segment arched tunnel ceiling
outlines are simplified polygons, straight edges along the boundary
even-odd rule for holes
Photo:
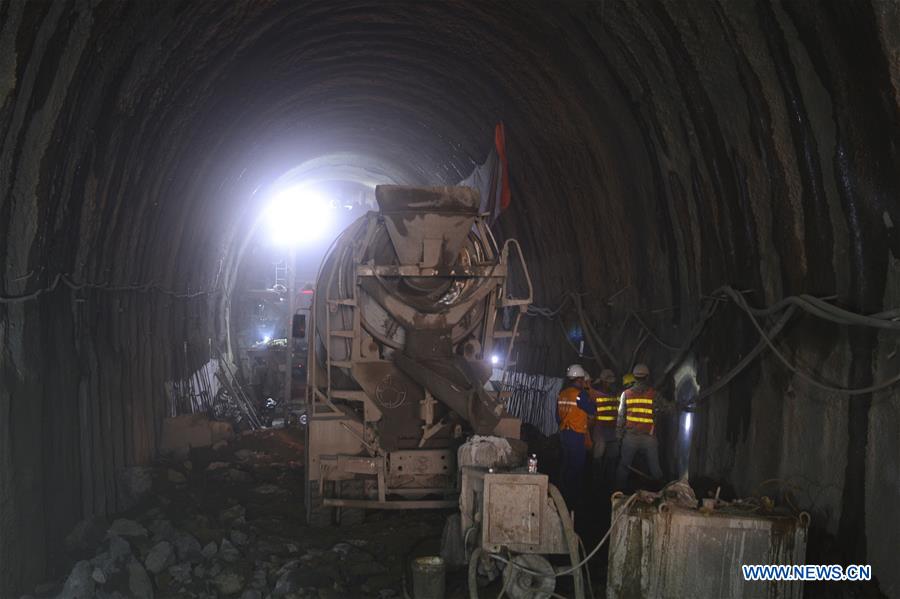
[[[38,562],[22,567],[12,548],[23,542],[41,555],[56,532],[83,515],[115,508],[113,471],[152,455],[156,408],[128,418],[156,402],[151,391],[135,391],[171,379],[177,366],[164,356],[184,340],[217,336],[217,300],[88,297],[89,311],[49,292],[33,303],[8,299],[50,287],[58,273],[100,285],[152,285],[156,289],[194,293],[220,288],[222,268],[266,198],[257,192],[299,165],[321,165],[360,181],[370,174],[410,184],[452,184],[464,178],[489,150],[495,122],[506,124],[513,201],[497,228],[522,240],[537,286],[537,302],[553,306],[568,290],[588,293],[592,317],[605,322],[635,310],[674,306],[654,322],[674,340],[697,321],[696,302],[723,282],[749,291],[758,306],[800,292],[837,296],[848,307],[870,312],[894,306],[900,297],[896,276],[900,74],[900,8],[880,0],[822,3],[806,0],[690,3],[605,1],[592,3],[331,1],[325,2],[0,2],[0,261],[3,283],[0,328],[7,388],[0,391],[1,435],[0,590],[37,577]],[[785,440],[791,416],[778,416],[771,433],[760,431],[765,413],[783,413],[769,398],[795,389],[781,370],[758,368],[709,413],[727,425],[704,440],[705,468],[747,481],[772,469],[823,477],[836,487],[828,529],[871,560],[900,538],[898,515],[886,527],[867,526],[863,509],[896,504],[897,488],[880,483],[899,463],[897,443],[896,401],[888,395],[842,404],[821,428],[830,447],[816,465],[783,457],[822,437],[821,430]],[[896,370],[891,341],[827,329],[803,346],[803,329],[793,336],[796,358],[854,386]],[[117,415],[126,423],[125,446],[85,450],[85,434],[66,424],[105,397],[135,396]],[[711,373],[723,372],[758,339],[735,314],[703,348]],[[533,324],[529,369],[555,368],[571,357],[553,325]],[[83,490],[78,505],[60,506],[51,485]],[[44,379],[48,355],[61,362],[53,382]],[[86,465],[107,450],[115,455],[102,470]],[[74,398],[69,412],[53,415],[58,396]],[[53,465],[61,452],[81,457],[78,463]],[[45,435],[57,435],[58,444],[36,451]],[[32,541],[22,523],[41,522]],[[645,358],[662,368],[668,355]],[[775,447],[751,460],[759,446]],[[890,458],[873,459],[873,446]]]

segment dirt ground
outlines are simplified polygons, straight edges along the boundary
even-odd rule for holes
[[[136,507],[108,521],[95,519],[70,535],[70,544],[81,546],[67,554],[67,577],[39,585],[33,597],[121,597],[194,598],[237,597],[243,599],[376,597],[380,599],[403,596],[404,566],[412,556],[437,554],[447,512],[370,512],[363,523],[345,527],[310,528],[304,523],[302,430],[262,430],[241,436],[224,446],[192,450],[188,460],[156,463],[152,469],[152,490]],[[448,575],[448,598],[464,596],[464,576]]]
[[[191,450],[187,459],[162,461],[145,470],[153,483],[138,505],[114,518],[85,521],[69,537],[59,579],[39,585],[32,597],[74,599],[93,597],[115,599],[131,597],[215,599],[221,597],[246,599],[363,598],[390,599],[413,595],[408,565],[413,557],[439,554],[441,533],[449,511],[369,511],[362,523],[321,528],[308,527],[303,518],[304,446],[302,429],[269,429],[240,435],[231,442]],[[576,524],[588,547],[606,528],[600,525],[610,516],[600,493],[583,508]],[[465,571],[450,571],[446,577],[447,599],[468,599]],[[591,562],[595,588],[601,597],[605,555]],[[501,589],[498,581],[479,591],[480,597],[496,597]],[[571,584],[561,578],[557,591],[565,594]]]

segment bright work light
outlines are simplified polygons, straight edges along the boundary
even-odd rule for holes
[[[310,187],[298,186],[288,188],[276,194],[266,210],[265,217],[269,226],[270,238],[277,246],[299,246],[317,240],[329,229],[332,219],[332,208],[329,202]]]

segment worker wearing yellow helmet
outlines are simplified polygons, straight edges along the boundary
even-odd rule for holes
[[[616,488],[621,490],[625,487],[628,477],[629,468],[638,452],[645,455],[652,479],[659,481],[663,475],[660,467],[654,417],[655,411],[666,410],[670,407],[665,404],[651,385],[649,377],[650,373],[649,368],[644,364],[637,364],[632,372],[635,381],[632,387],[624,391],[619,411],[618,426],[622,439],[620,459],[616,475]]]
[[[594,382],[592,392],[595,408],[592,421],[591,433],[593,442],[592,459],[592,479],[595,489],[601,489],[612,484],[615,471],[615,460],[618,456],[617,429],[617,416],[620,405],[620,393],[616,386],[616,377],[613,371],[605,368]]]

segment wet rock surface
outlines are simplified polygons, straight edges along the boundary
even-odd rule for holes
[[[297,432],[262,431],[244,436],[229,445],[191,451],[190,465],[166,463],[156,465],[152,495],[135,509],[104,521],[95,519],[81,524],[70,534],[73,558],[64,577],[34,590],[34,598],[86,599],[95,597],[109,599],[127,598],[264,599],[402,597],[403,563],[410,551],[427,547],[425,541],[437,542],[443,525],[443,513],[371,513],[361,525],[312,529],[304,524],[302,455],[293,442]],[[218,472],[240,472],[239,476],[219,477]]]

